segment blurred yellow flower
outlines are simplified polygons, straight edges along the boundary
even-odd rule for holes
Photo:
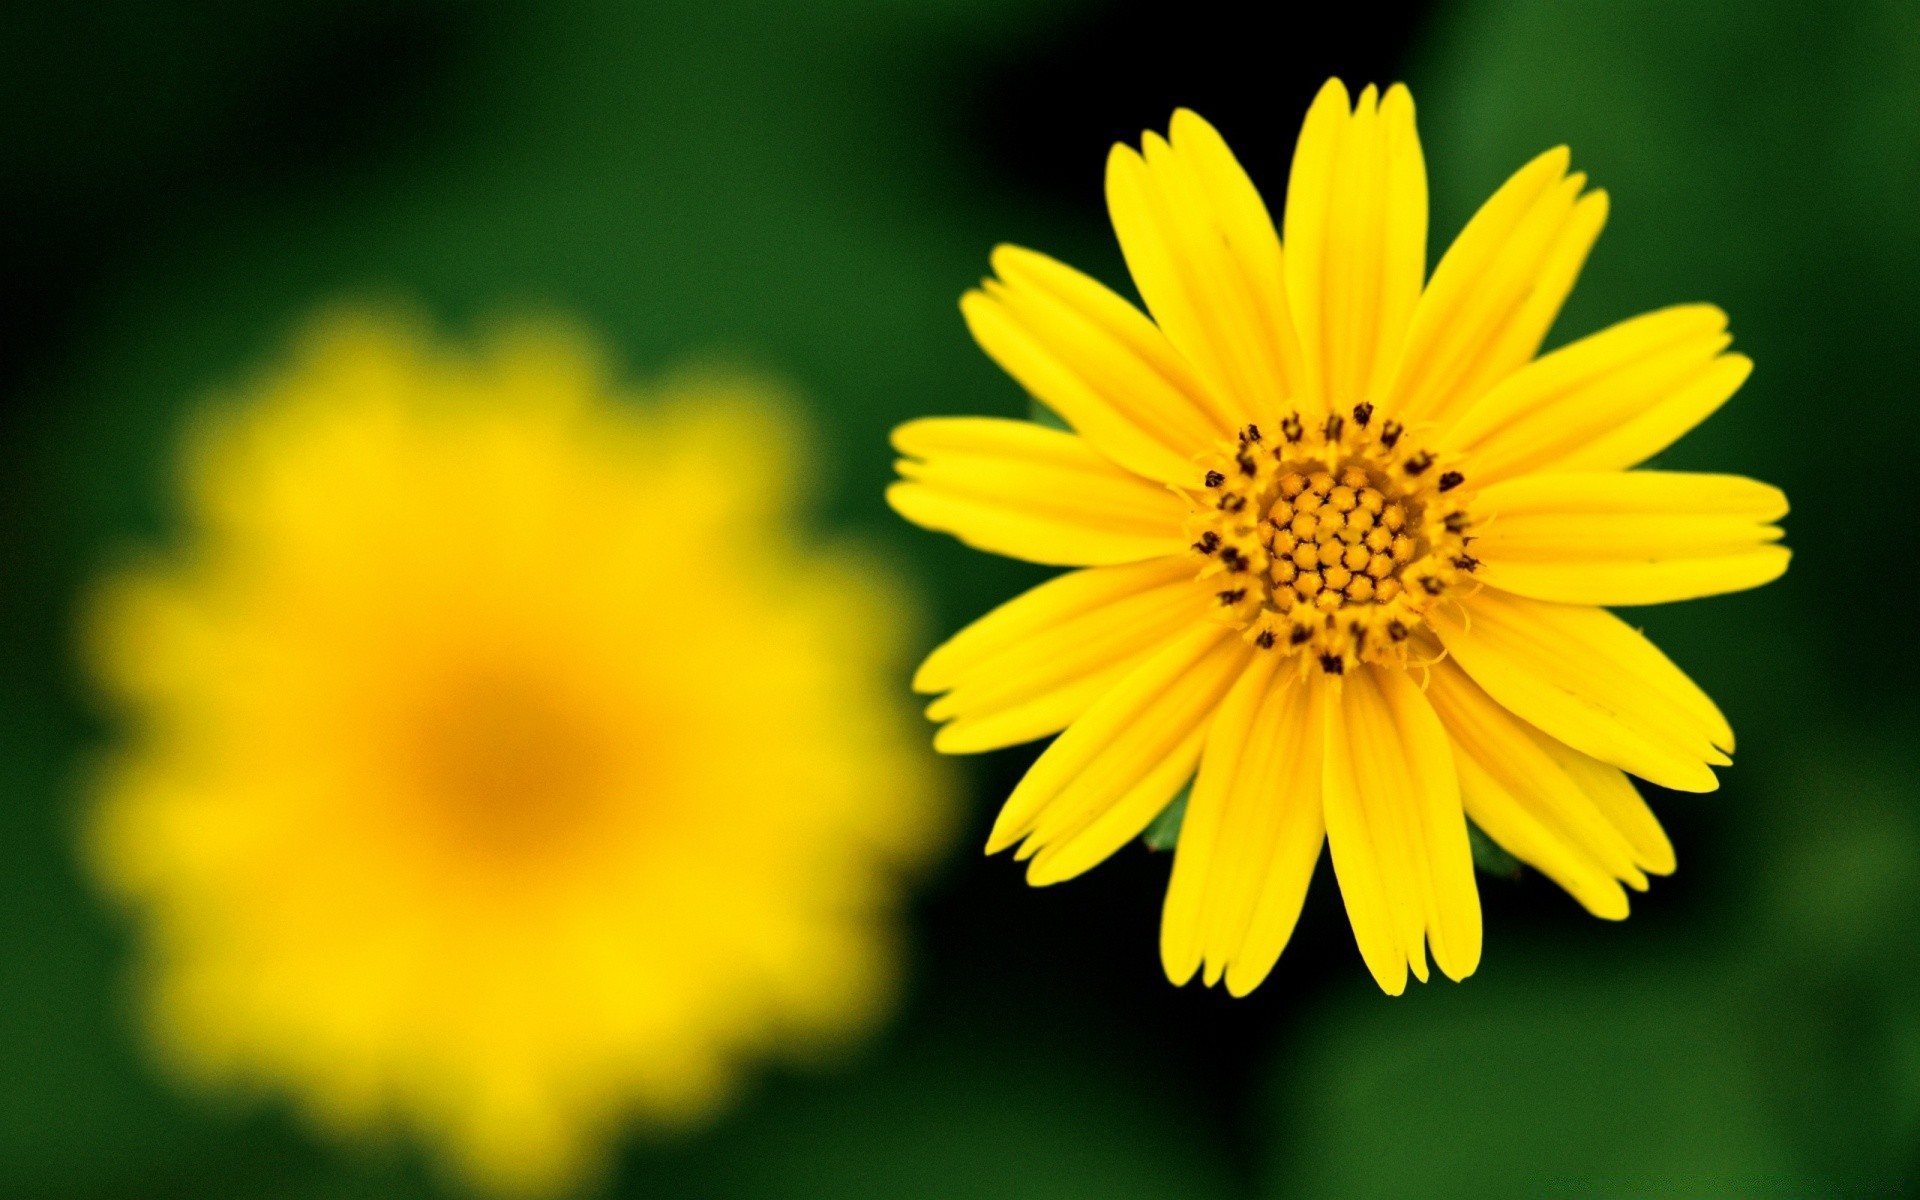
[[[1090,278],[1035,252],[1004,246],[962,309],[981,347],[1073,429],[982,418],[921,419],[896,431],[902,477],[888,497],[905,517],[983,549],[1051,565],[1083,567],[1002,606],[937,649],[917,674],[944,752],[977,752],[1062,732],[1007,799],[987,849],[1019,846],[1034,885],[1073,878],[1136,837],[1193,780],[1162,922],[1162,961],[1176,984],[1198,973],[1242,995],[1266,978],[1290,936],[1325,841],[1364,962],[1389,994],[1428,974],[1427,953],[1455,980],[1476,969],[1483,937],[1466,818],[1604,918],[1627,915],[1626,892],[1675,867],[1672,846],[1623,770],[1676,790],[1709,791],[1735,743],[1716,705],[1641,634],[1599,606],[1665,602],[1754,587],[1784,571],[1779,490],[1739,477],[1634,470],[1728,400],[1752,365],[1728,352],[1725,314],[1705,304],[1661,309],[1535,358],[1605,219],[1606,201],[1556,148],[1521,168],[1482,208],[1427,277],[1427,177],[1408,91],[1349,93],[1334,79],[1312,104],[1297,142],[1281,231],[1219,134],[1191,111],[1108,159],[1107,202],[1128,266],[1152,319]]]
[[[207,420],[185,465],[190,532],[181,551],[107,580],[90,615],[91,661],[130,727],[91,820],[91,864],[140,919],[152,954],[147,985],[157,1036],[173,1063],[193,1077],[285,1089],[342,1132],[405,1124],[436,1138],[470,1178],[503,1191],[556,1191],[591,1175],[619,1121],[683,1122],[715,1107],[748,1057],[842,1038],[871,1021],[890,994],[901,871],[933,850],[944,822],[942,778],[905,728],[887,682],[905,633],[903,603],[859,557],[811,548],[796,530],[794,431],[778,398],[747,382],[691,381],[621,404],[579,340],[527,330],[467,358],[390,319],[350,318],[323,323],[258,395]]]

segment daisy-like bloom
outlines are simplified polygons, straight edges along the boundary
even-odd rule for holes
[[[1750,372],[1716,308],[1695,304],[1653,312],[1535,357],[1606,216],[1607,202],[1556,148],[1526,164],[1480,209],[1428,277],[1426,172],[1407,89],[1350,93],[1335,79],[1316,98],[1298,136],[1281,230],[1219,134],[1191,111],[1108,158],[1107,200],[1126,262],[1151,318],[1082,273],[1026,249],[998,248],[992,278],[961,303],[972,333],[988,354],[1072,429],[983,418],[919,419],[895,431],[901,477],[888,494],[900,514],[981,549],[1074,570],[1000,607],[934,651],[917,674],[943,752],[979,752],[1062,732],[1013,791],[991,832],[989,853],[1017,845],[1034,885],[1073,878],[1135,838],[1192,781],[1162,922],[1163,965],[1176,984],[1196,974],[1244,995],[1269,974],[1290,935],[1325,840],[1364,962],[1390,995],[1435,964],[1456,980],[1476,969],[1483,939],[1466,819],[1606,919],[1628,914],[1626,892],[1675,867],[1671,845],[1626,774],[1685,791],[1713,790],[1734,738],[1715,704],[1640,633],[1601,606],[1653,604],[1757,586],[1785,570],[1780,491],[1740,477],[1634,470],[1724,403]]]
[[[712,1111],[748,1059],[773,1051],[812,1052],[869,1024],[889,997],[902,870],[937,846],[946,791],[887,683],[905,634],[902,603],[859,555],[810,545],[797,529],[794,432],[780,399],[756,383],[693,380],[638,397],[615,394],[581,341],[526,330],[467,357],[384,318],[323,324],[276,377],[205,423],[186,461],[188,533],[182,549],[107,580],[91,613],[91,658],[129,726],[91,820],[91,865],[136,916],[151,952],[144,988],[160,1049],[191,1078],[285,1092],[344,1134],[399,1127],[424,1132],[475,1182],[506,1192],[556,1192],[591,1175],[619,1122],[678,1124]]]

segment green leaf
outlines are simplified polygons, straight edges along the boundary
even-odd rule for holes
[[[1144,831],[1142,838],[1149,849],[1155,851],[1170,851],[1177,845],[1183,824],[1192,785],[1190,780]]]
[[[1467,826],[1472,855],[1476,867],[1484,873],[1511,879],[1519,878],[1523,863],[1496,843],[1475,824],[1469,820]]]

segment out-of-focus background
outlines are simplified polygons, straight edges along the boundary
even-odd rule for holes
[[[818,432],[828,528],[867,536],[928,601],[923,647],[1044,574],[906,527],[883,508],[888,427],[915,414],[1025,412],[1026,400],[969,342],[955,305],[1000,239],[1034,245],[1123,285],[1100,197],[1105,149],[1188,104],[1218,124],[1277,207],[1299,115],[1325,76],[1413,85],[1433,183],[1433,255],[1510,169],[1559,141],[1613,198],[1612,218],[1553,342],[1672,301],[1719,302],[1758,371],[1733,403],[1663,461],[1755,475],[1789,491],[1794,569],[1761,592],[1634,614],[1724,705],[1742,738],[1738,764],[1712,796],[1652,795],[1681,859],[1619,926],[1592,920],[1538,875],[1484,879],[1488,952],[1474,978],[1383,998],[1362,968],[1325,867],[1276,975],[1248,1001],[1165,983],[1154,946],[1168,859],[1137,847],[1072,885],[1032,892],[1015,866],[975,849],[1032,747],[967,762],[962,838],[918,893],[902,1004],[876,1038],[827,1067],[760,1070],[738,1105],[697,1133],[627,1137],[610,1190],[615,1196],[1148,1198],[1564,1194],[1911,1194],[1920,1163],[1920,647],[1915,496],[1920,419],[1912,368],[1920,274],[1920,9],[1902,0],[1496,0],[1318,7],[1279,21],[1223,0],[550,0],[546,1],[10,4],[0,15],[0,1089],[0,1195],[26,1197],[418,1197],[459,1194],[411,1143],[342,1145],[311,1135],[286,1104],[208,1100],[169,1085],[142,1046],[126,986],[134,929],[84,882],[74,847],[82,786],[106,729],[74,666],[74,601],[116,550],[167,531],[174,441],[194,404],[248,377],[317,306],[354,299],[408,303],[459,334],[506,314],[562,313],[594,327],[639,378],[692,359],[740,360],[792,383]]]

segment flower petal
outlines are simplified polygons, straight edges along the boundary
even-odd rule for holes
[[[1185,547],[1182,526],[1187,506],[1172,492],[1119,469],[1072,434],[1027,422],[985,418],[925,418],[900,425],[893,433],[893,446],[907,457],[895,464],[903,478],[889,487],[886,498],[899,514],[925,527],[951,533],[976,548],[1045,564],[1073,566],[1132,562],[1181,552]]]
[[[1443,257],[1418,303],[1390,400],[1403,420],[1447,424],[1492,387],[1532,360],[1564,302],[1607,215],[1605,192],[1582,194],[1584,174],[1567,175],[1568,151],[1562,146],[1541,155],[1515,173],[1476,213]]]
[[[1201,624],[1149,658],[1076,720],[1040,757],[1007,800],[990,836],[987,851],[992,854],[1024,838],[1021,857],[1033,856],[1028,878],[1035,886],[1058,882],[1091,868],[1141,832],[1192,776],[1210,720],[1252,651],[1245,641],[1225,626]]]
[[[937,693],[953,689],[975,674],[991,673],[997,658],[1059,625],[1172,582],[1194,577],[1194,565],[1185,559],[1169,557],[1136,564],[1085,569],[1060,575],[1018,596],[977,619],[929,653],[912,678],[912,688],[919,693]]]
[[[1719,784],[1708,764],[1724,765],[1733,744],[1732,732],[1714,703],[1642,635],[1602,608],[1541,602],[1487,589],[1462,600],[1457,611],[1443,604],[1430,612],[1429,622],[1451,655],[1486,692],[1517,716],[1573,748],[1671,789],[1699,792],[1714,790]]]
[[[1183,986],[1212,954],[1213,916],[1224,906],[1227,878],[1236,873],[1247,839],[1223,834],[1230,814],[1245,823],[1249,810],[1233,803],[1237,789],[1253,780],[1258,764],[1247,762],[1250,748],[1258,755],[1269,743],[1251,736],[1270,693],[1276,690],[1274,654],[1256,655],[1222,703],[1211,725],[1181,826],[1161,921],[1161,956],[1170,981]]]
[[[1483,561],[1478,576],[1492,586],[1541,600],[1600,605],[1654,604],[1746,589],[1771,581],[1785,571],[1790,551],[1775,544],[1782,531],[1772,523],[1788,512],[1787,498],[1776,488],[1737,476],[1644,471],[1625,472],[1573,472],[1527,475],[1490,485],[1480,492],[1474,507],[1484,531],[1473,541],[1473,553]]]
[[[1124,145],[1114,145],[1107,164],[1106,191],[1111,218],[1133,280],[1154,319],[1205,380],[1214,411],[1229,427],[1278,418],[1299,386],[1299,355],[1279,282],[1282,272],[1279,243],[1262,201],[1218,134],[1190,111],[1175,116],[1172,143],[1151,132],[1143,137],[1144,154]]]
[[[1252,368],[1261,387],[1269,374],[1274,381],[1277,403],[1289,408],[1311,401],[1304,362],[1290,308],[1280,238],[1264,200],[1220,134],[1192,110],[1179,109],[1172,118],[1169,134],[1173,172],[1166,176],[1170,194],[1177,188],[1199,225],[1212,227],[1227,252],[1219,270],[1237,272],[1250,299],[1253,327]],[[1202,239],[1203,249],[1213,239]]]
[[[1128,146],[1116,146],[1106,161],[1106,203],[1130,274],[1148,312],[1203,379],[1215,419],[1228,428],[1256,420],[1279,405],[1279,379],[1257,368],[1261,334],[1243,272],[1230,260],[1215,228],[1206,225],[1183,164],[1157,134],[1146,134],[1146,158]]]
[[[1194,566],[1187,558],[1175,556],[1129,565],[1093,568],[1066,574],[1027,592],[976,621],[931,654],[914,678],[917,690],[947,692],[926,709],[929,719],[948,722],[934,737],[935,748],[944,753],[974,753],[1032,740],[1063,730],[1153,652],[1208,616],[1209,600],[1194,584]]]
[[[1686,305],[1643,314],[1558,349],[1521,368],[1475,402],[1442,437],[1445,447],[1469,455],[1480,483],[1540,470],[1615,470],[1635,466],[1664,449],[1711,414],[1737,390],[1751,372],[1752,362],[1743,355],[1723,353],[1731,341],[1724,312],[1710,305]]]
[[[1454,663],[1444,661],[1433,668],[1427,693],[1453,741],[1467,815],[1500,846],[1544,872],[1596,916],[1617,920],[1628,916],[1628,901],[1620,882],[1642,891],[1646,886],[1644,870],[1672,869],[1671,850],[1644,854],[1612,818],[1618,807],[1615,788],[1624,785],[1645,819],[1624,812],[1644,845],[1644,823],[1660,828],[1623,774],[1550,739],[1503,708]],[[1570,770],[1568,762],[1576,757],[1592,765],[1589,771]],[[1607,795],[1606,805],[1596,801],[1596,791]]]
[[[1084,437],[1099,452],[1138,474],[1165,482],[1184,482],[1191,473],[1193,455],[1224,436],[1229,424],[1217,416],[1192,368],[1146,315],[1095,280],[1044,255],[1005,244],[995,250],[991,262],[999,277],[962,298],[962,312],[977,342],[1006,371]]]
[[[1347,89],[1337,78],[1324,85],[1305,118],[1291,167],[1284,223],[1288,290],[1300,343],[1328,406],[1339,409],[1375,399],[1394,376],[1425,275],[1428,210],[1427,178],[1410,93],[1396,84],[1376,103],[1376,88],[1366,87],[1350,110]]]
[[[1338,879],[1363,954],[1382,989],[1393,995],[1404,989],[1406,966],[1425,979],[1425,945],[1431,945],[1434,960],[1451,979],[1462,979],[1477,967],[1481,948],[1480,909],[1451,747],[1438,717],[1406,670],[1363,668],[1338,683],[1338,702],[1327,711],[1324,779],[1327,834]]]
[[[1676,858],[1671,842],[1632,780],[1620,769],[1595,759],[1543,734],[1538,734],[1540,742],[1606,817],[1610,824],[1626,838],[1632,848],[1635,863],[1650,874],[1669,875],[1676,869]]]
[[[1245,996],[1267,976],[1292,933],[1325,836],[1319,780],[1322,717],[1310,707],[1314,691],[1293,671],[1275,671],[1280,659],[1269,654],[1256,657],[1224,702],[1210,730],[1181,833],[1163,915],[1161,949],[1169,979],[1181,985],[1205,962],[1209,985],[1225,976],[1230,993]]]

